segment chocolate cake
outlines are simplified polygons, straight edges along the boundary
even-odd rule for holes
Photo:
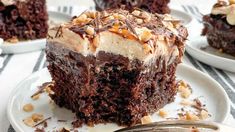
[[[175,74],[177,66],[181,61],[184,50],[184,43],[188,35],[186,28],[182,26],[178,20],[174,20],[168,15],[151,14],[137,9],[132,12],[120,9],[115,10],[110,10],[99,12],[85,12],[75,18],[71,21],[49,31],[46,49],[46,57],[49,64],[48,68],[54,82],[53,90],[54,94],[50,95],[56,104],[71,110],[76,113],[77,121],[74,122],[74,126],[79,126],[83,124],[93,125],[99,123],[104,123],[111,122],[127,126],[138,124],[143,116],[154,113],[165,105],[173,101],[176,93],[176,89]]]
[[[48,15],[46,9],[46,0],[0,0],[0,38],[2,38],[6,41],[13,42],[12,39],[15,42],[19,40],[31,40],[35,39],[46,38],[48,30],[48,23],[47,25]]]
[[[131,10],[131,11],[135,9],[135,8],[139,8],[149,12],[163,14],[170,13],[170,7],[169,9],[168,5],[170,1],[171,0],[94,0],[96,5],[96,9],[100,11],[108,8],[112,9],[115,8],[119,8],[124,5],[126,10]]]
[[[207,37],[208,44],[213,47],[217,49],[220,49],[221,51],[232,55],[235,56],[235,3],[231,2],[228,5],[228,2],[224,1],[217,1],[219,2],[215,4],[212,10],[211,14],[206,15],[203,17],[204,27],[202,34],[202,35]]]

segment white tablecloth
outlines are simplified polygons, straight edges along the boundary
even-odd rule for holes
[[[7,118],[6,109],[7,103],[10,93],[15,86],[26,77],[32,73],[41,69],[45,66],[45,55],[44,51],[37,51],[35,52],[22,54],[10,55],[1,55],[4,59],[3,68],[0,67],[0,131],[3,132],[7,132],[7,131],[11,132],[14,130],[10,127],[9,129],[10,124]],[[227,119],[228,120],[224,123],[235,126],[235,119],[234,121],[235,113],[235,73],[230,73],[225,71],[219,70],[204,64],[194,59],[186,53],[185,57],[183,62],[208,74],[218,81],[225,89],[230,98],[231,102],[231,113]],[[48,0],[48,10],[58,11],[74,15],[78,14],[82,10],[89,9],[93,9],[93,4],[91,0]],[[216,0],[172,0],[170,7],[185,11],[182,5],[189,5],[189,6],[193,5],[197,6],[203,14],[209,13],[212,6],[212,4],[216,2]],[[201,33],[200,28],[200,24],[194,19],[193,26],[189,29],[194,31],[194,35]],[[71,8],[72,6],[72,10],[68,10]]]

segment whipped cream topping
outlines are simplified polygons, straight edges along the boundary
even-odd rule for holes
[[[165,41],[165,40],[160,38],[156,41],[151,43],[154,43],[158,48],[154,51],[155,52],[150,54],[147,50],[149,48],[148,45],[143,46],[139,41],[131,39],[127,39],[120,35],[112,32],[108,31],[101,32],[95,36],[95,37],[92,42],[87,38],[83,38],[79,35],[67,29],[62,29],[63,34],[62,36],[64,37],[55,38],[51,40],[47,40],[50,41],[57,42],[61,44],[66,47],[70,48],[72,50],[80,53],[84,55],[85,56],[90,55],[94,55],[94,56],[101,51],[108,52],[106,53],[111,53],[124,56],[125,57],[127,57],[132,60],[134,59],[138,59],[147,63],[147,62],[155,57],[164,56],[166,57],[171,55],[172,53],[175,58],[180,55],[177,46],[175,45],[173,46]],[[56,34],[56,31],[49,31],[49,35],[53,35]],[[172,51],[172,47],[174,48]]]
[[[226,19],[229,24],[231,25],[235,25],[235,0],[230,0],[229,2],[229,6],[228,3],[225,1],[219,0],[218,3],[216,3],[212,9],[211,14],[216,15],[220,15],[218,14],[225,15],[226,15]]]
[[[121,55],[127,57],[131,60],[137,59],[147,63],[151,60],[155,59],[160,56],[165,57],[169,63],[173,62],[172,59],[176,58],[182,55],[181,47],[183,47],[185,40],[187,36],[187,32],[185,28],[181,25],[179,21],[173,19],[169,16],[155,15],[140,10],[136,10],[131,13],[127,11],[121,10],[115,10],[117,11],[105,12],[85,12],[70,22],[62,25],[57,29],[53,29],[49,31],[49,37],[48,42],[57,42],[62,45],[82,54],[85,56],[90,55],[96,56],[100,51]],[[182,31],[184,32],[182,35]],[[180,28],[181,30],[177,29]]]

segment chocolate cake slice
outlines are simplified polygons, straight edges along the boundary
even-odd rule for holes
[[[31,40],[35,39],[46,38],[48,30],[48,23],[47,25],[48,15],[46,9],[46,0],[0,0],[0,38],[2,38],[6,41],[12,42],[16,42],[20,40]]]
[[[154,113],[165,105],[173,101],[176,93],[176,89],[175,74],[177,66],[181,61],[184,50],[184,43],[188,35],[186,28],[181,25],[179,21],[173,19],[168,15],[151,14],[141,10],[136,10],[132,12],[124,10],[118,9],[116,10],[110,10],[99,12],[85,12],[78,16],[71,21],[49,31],[49,36],[47,41],[46,52],[47,60],[49,64],[48,68],[53,80],[55,83],[53,88],[54,94],[50,95],[56,104],[71,110],[76,113],[77,121],[73,125],[78,126],[84,124],[93,125],[99,123],[104,123],[111,122],[127,126],[138,124],[143,116]]]
[[[207,37],[208,44],[213,47],[222,51],[223,52],[230,54],[234,56],[235,56],[235,3],[230,2],[229,4],[225,1],[217,1],[219,2],[215,4],[212,10],[211,14],[206,15],[203,17],[204,27],[202,34],[202,35]]]
[[[170,7],[169,9],[168,5],[170,1],[171,0],[94,0],[94,1],[96,5],[96,9],[100,11],[106,9],[120,8],[121,7],[124,5],[126,10],[131,10],[131,11],[135,9],[135,8],[139,8],[149,12],[155,13],[164,14],[170,13]]]

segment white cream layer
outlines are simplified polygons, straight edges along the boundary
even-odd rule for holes
[[[84,55],[85,56],[90,55],[94,55],[95,57],[98,52],[103,51],[108,53],[112,53],[117,55],[121,55],[125,57],[127,57],[132,60],[137,59],[146,62],[146,63],[155,58],[155,57],[164,56],[168,59],[171,54],[171,58],[175,58],[180,54],[176,45],[173,46],[172,44],[168,43],[164,40],[158,40],[153,42],[156,42],[152,45],[156,45],[155,51],[153,53],[147,52],[146,52],[144,47],[142,43],[137,40],[134,40],[125,38],[118,34],[107,31],[102,32],[96,35],[92,43],[85,37],[84,39],[79,35],[65,28],[62,32],[64,32],[63,33],[62,37],[56,38],[47,41],[55,41],[61,43],[65,46],[71,49]],[[52,37],[56,33],[51,31],[49,33]],[[96,47],[95,50],[92,47],[92,45]]]
[[[219,7],[215,7],[213,8],[211,13],[214,15],[222,14],[226,15],[226,19],[229,24],[231,25],[235,25],[235,4],[231,4],[231,5]]]

